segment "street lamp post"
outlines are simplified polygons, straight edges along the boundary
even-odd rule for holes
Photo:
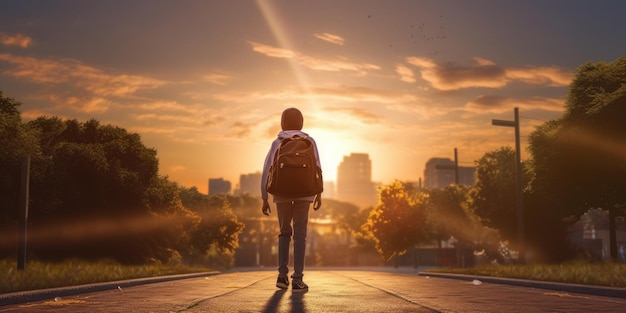
[[[18,251],[17,266],[18,270],[24,270],[26,261],[27,249],[27,229],[28,219],[29,197],[30,171],[30,156],[27,156],[22,159],[22,169],[20,197],[19,216]]]
[[[492,125],[496,126],[515,127],[516,160],[515,162],[516,192],[516,203],[517,223],[519,247],[519,262],[525,263],[524,222],[524,218],[522,194],[522,184],[521,177],[522,179],[521,162],[520,137],[519,116],[519,109],[514,107],[514,121],[492,119]]]

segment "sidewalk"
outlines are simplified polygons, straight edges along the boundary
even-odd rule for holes
[[[597,288],[585,290],[599,295],[563,291],[569,287],[565,284],[553,284],[557,291],[549,290],[538,282],[528,281],[521,285],[519,280],[500,279],[496,281],[489,277],[437,274],[410,268],[312,268],[307,270],[305,279],[310,288],[309,292],[275,288],[276,269],[236,268],[224,273],[212,272],[105,283],[3,295],[0,312],[30,312],[34,313],[65,312],[123,313],[134,312],[168,313],[173,312],[189,313],[220,312],[270,312],[274,313],[315,312],[375,313],[386,312],[504,312],[512,313],[543,312],[622,312],[626,306],[626,298],[617,293],[606,296],[613,288]],[[34,297],[43,297],[43,300],[33,301]],[[10,300],[16,304],[4,304]]]
[[[57,297],[65,297],[84,293],[109,290],[123,288],[140,285],[184,279],[210,276],[220,274],[217,270],[211,272],[207,272],[153,277],[98,283],[80,285],[54,288],[10,293],[0,294],[0,306],[11,304],[39,301],[49,299],[53,299]]]
[[[554,282],[506,278],[484,276],[474,276],[470,275],[454,274],[427,272],[420,272],[419,276],[457,279],[471,281],[477,280],[482,283],[485,282],[534,288],[538,288],[558,291],[594,295],[612,297],[626,299],[626,288],[608,287],[591,285],[573,284]]]
[[[310,267],[308,271],[360,271],[385,272],[407,274],[413,274],[425,277],[434,277],[470,281],[476,280],[482,283],[491,283],[559,291],[626,299],[626,288],[620,288],[551,282],[517,279],[467,275],[427,272],[427,268],[399,267],[401,268],[385,267]],[[198,273],[145,278],[72,286],[20,292],[0,294],[0,306],[14,304],[38,301],[60,297],[64,297],[91,292],[122,289],[133,286],[193,278],[218,275],[223,273],[216,271]],[[226,272],[269,271],[275,271],[270,268],[234,268]]]

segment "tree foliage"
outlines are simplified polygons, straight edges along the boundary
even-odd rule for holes
[[[22,124],[18,107],[21,103],[0,94],[0,146],[0,207],[2,238],[0,242],[0,256],[13,256],[16,250],[15,243],[20,181],[20,159],[28,154],[31,158],[28,250],[31,257],[47,260],[71,258],[96,259],[108,258],[127,263],[140,263],[148,261],[167,262],[178,259],[182,256],[205,255],[209,252],[231,254],[237,244],[237,236],[242,227],[225,201],[211,207],[208,200],[194,189],[186,190],[158,174],[158,162],[155,150],[144,145],[139,135],[111,125],[102,125],[95,119],[83,122],[52,117],[41,117]],[[197,202],[187,201],[192,210],[186,207],[181,200],[181,193],[186,199],[198,198]],[[208,204],[204,208],[197,203]]]
[[[220,265],[228,266],[232,265],[232,258],[238,245],[239,235],[244,230],[244,224],[238,220],[237,216],[234,214],[229,201],[230,196],[211,196],[200,194],[196,187],[190,188],[181,188],[180,193],[183,205],[199,216],[199,221],[194,227],[189,229],[187,240],[181,250],[190,261],[195,262],[205,259],[219,259]],[[224,260],[223,256],[229,256]],[[227,264],[222,264],[226,260]]]
[[[374,239],[376,248],[381,255],[387,260],[391,259],[395,255],[401,255],[418,243],[426,241],[426,225],[424,204],[425,202],[424,194],[414,194],[406,185],[399,181],[395,181],[379,188],[379,202],[370,213],[367,221],[363,226],[364,232]]]
[[[564,236],[565,228],[591,208],[614,210],[618,206],[626,203],[626,195],[623,191],[626,187],[626,84],[626,57],[622,57],[610,62],[586,63],[579,67],[570,88],[564,115],[558,119],[549,121],[536,129],[529,137],[530,144],[529,149],[532,155],[532,179],[528,186],[533,211],[528,214],[548,224],[556,233],[543,235],[547,238],[560,238],[552,243],[535,238],[535,243],[542,244],[546,258],[558,261],[568,256],[557,254],[567,248]]]
[[[0,89],[0,208],[15,208],[14,210],[0,209],[0,228],[6,229],[15,227],[14,223],[17,218],[21,181],[21,166],[22,158],[30,155],[35,156],[40,154],[39,147],[37,140],[37,134],[22,123],[19,111],[19,107],[21,103],[12,98],[5,97]]]
[[[499,230],[502,237],[508,240],[516,241],[517,227],[516,220],[515,193],[515,151],[509,147],[504,147],[487,153],[476,162],[476,168],[475,173],[476,181],[474,186],[470,192],[470,204],[474,213],[480,217],[483,224]]]
[[[548,122],[531,134],[529,148],[533,157],[534,178],[530,185],[534,194],[544,199],[545,205],[558,210],[562,208],[572,215],[579,216],[592,207],[611,208],[616,204],[626,204],[626,195],[623,191],[626,186],[626,81],[626,57],[621,57],[612,62],[587,63],[578,68],[577,74],[570,87],[565,114],[559,119]]]

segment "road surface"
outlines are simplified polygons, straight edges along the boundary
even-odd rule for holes
[[[290,289],[280,290],[275,287],[276,272],[266,270],[252,270],[134,286],[48,299],[40,301],[0,306],[0,312],[186,312],[335,312],[556,312],[626,312],[626,299],[494,283],[424,276],[407,272],[336,269],[332,270],[314,269],[305,272],[305,281],[309,286],[309,292],[297,292]]]

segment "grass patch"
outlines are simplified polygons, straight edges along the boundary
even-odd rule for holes
[[[169,275],[193,273],[211,271],[207,268],[197,267],[158,265],[122,265],[112,262],[90,262],[75,260],[70,260],[58,263],[47,263],[35,261],[28,262],[23,271],[17,271],[16,260],[0,260],[0,275],[2,279],[0,283],[0,293],[5,293],[85,284],[121,280]]]
[[[534,280],[556,282],[617,287],[626,287],[626,264],[620,263],[567,263],[558,265],[541,265],[537,264],[519,265],[494,265],[482,266],[471,268],[443,268],[428,270],[432,272],[448,273],[509,278],[513,278]]]

